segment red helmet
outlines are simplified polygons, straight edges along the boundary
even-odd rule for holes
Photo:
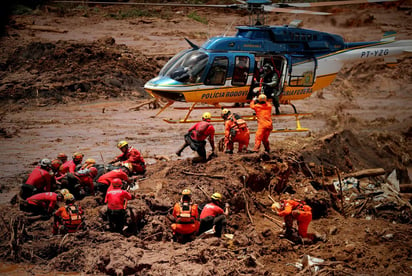
[[[61,160],[59,159],[54,159],[51,163],[51,165],[52,169],[56,171],[59,170],[60,166],[63,164]]]
[[[74,162],[75,161],[81,162],[83,159],[84,154],[80,153],[81,152],[77,152],[75,153],[74,153],[72,158]]]
[[[59,159],[63,162],[66,162],[68,157],[67,156],[65,153],[60,153],[57,155],[57,159]]]
[[[98,172],[97,168],[93,167],[92,167],[90,168],[89,169],[89,174],[92,178],[96,177],[96,176]]]
[[[111,183],[113,186],[113,187],[118,188],[122,187],[122,183],[121,179],[117,178],[116,178],[112,180]]]

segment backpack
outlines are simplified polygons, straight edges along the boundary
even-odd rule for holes
[[[244,131],[247,129],[247,125],[245,120],[240,117],[239,115],[234,113],[231,119],[232,122],[234,122],[234,124],[231,128],[230,131],[230,135],[234,138],[239,131]]]
[[[83,219],[80,213],[79,209],[77,205],[67,205],[69,206],[65,206],[67,212],[70,218],[64,219],[64,225],[67,229],[69,233],[71,233],[75,232],[82,227]]]

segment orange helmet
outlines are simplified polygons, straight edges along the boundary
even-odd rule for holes
[[[117,178],[114,178],[111,182],[112,186],[116,188],[118,188],[122,187],[122,183],[121,179]]]
[[[265,94],[260,94],[258,97],[258,101],[261,102],[266,102],[267,98]]]
[[[61,160],[63,163],[67,161],[68,158],[66,154],[64,153],[60,153],[57,155],[57,159]]]
[[[190,197],[191,193],[191,190],[189,189],[185,189],[182,191],[182,195],[189,195]]]

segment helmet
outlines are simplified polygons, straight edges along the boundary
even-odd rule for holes
[[[70,193],[68,189],[62,189],[59,191],[61,195],[62,194],[64,197],[65,195]]]
[[[121,179],[117,178],[114,178],[111,182],[112,186],[117,188],[122,187],[122,183]]]
[[[211,120],[211,114],[209,112],[205,112],[204,114],[203,112],[202,119],[205,120]]]
[[[127,168],[129,172],[132,172],[133,170],[133,165],[129,162],[122,162],[121,166]]]
[[[40,161],[40,166],[43,167],[50,167],[51,165],[51,161],[49,159],[45,158]]]
[[[123,140],[119,142],[118,142],[117,146],[119,149],[124,147],[128,145],[128,142]]]
[[[265,63],[267,64],[264,64],[263,68],[265,71],[270,70],[272,71],[273,69],[272,65],[269,64],[269,63]]]
[[[81,162],[83,158],[84,154],[79,152],[75,152],[72,157],[72,158],[74,161],[78,161]]]
[[[63,163],[60,159],[53,159],[55,160],[51,161],[51,166],[54,170],[58,170]]]
[[[189,195],[190,197],[191,193],[191,190],[189,189],[185,189],[182,191],[182,195]]]
[[[278,202],[274,202],[271,207],[272,210],[276,212],[280,211],[281,209],[281,204]]]
[[[261,102],[266,102],[267,98],[265,94],[260,94],[258,97],[258,101]]]
[[[57,196],[57,200],[59,201],[63,201],[64,199],[64,195],[60,192],[62,191],[56,191]]]
[[[227,118],[231,113],[231,111],[227,109],[222,109],[221,114],[222,118]]]
[[[217,193],[215,193],[210,197],[214,200],[216,200],[220,201],[222,197],[222,195],[221,194],[216,192]]]
[[[68,158],[66,154],[64,153],[60,153],[57,155],[57,159],[59,159],[63,162],[67,161],[67,157]]]
[[[75,200],[74,196],[72,195],[74,194],[69,193],[65,195],[64,196],[64,200],[67,202],[71,202]]]
[[[97,175],[98,171],[97,168],[93,167],[89,168],[89,176],[93,178]]]
[[[85,160],[85,163],[88,164],[96,164],[96,163],[95,159],[89,158]]]

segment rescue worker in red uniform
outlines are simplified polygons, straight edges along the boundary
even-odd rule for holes
[[[64,178],[61,179],[61,186],[69,190],[75,197],[80,199],[87,195],[94,195],[94,184],[93,179],[97,174],[97,170],[94,166],[90,168],[73,173],[67,173]]]
[[[28,198],[20,203],[20,210],[31,213],[36,215],[40,215],[51,216],[57,205],[57,201],[63,201],[63,194],[58,191],[56,192],[49,192],[39,193],[32,196]]]
[[[60,153],[57,155],[57,159],[59,159],[62,163],[63,164],[67,162],[68,160],[68,158],[66,154],[64,153]]]
[[[130,174],[133,169],[132,165],[129,163],[124,163],[122,167],[108,172],[99,177],[96,183],[96,190],[97,190],[103,194],[103,197],[105,197],[106,193],[111,185],[112,181],[117,178],[128,183],[132,183],[132,178],[128,178]]]
[[[199,235],[213,228],[215,237],[221,237],[223,231],[226,225],[226,217],[229,213],[229,205],[227,202],[225,205],[225,211],[221,208],[222,202],[221,203],[222,197],[220,193],[215,193],[211,196],[212,202],[205,205],[202,210],[200,216],[200,220]]]
[[[113,164],[117,162],[130,163],[132,164],[133,169],[132,174],[145,174],[146,170],[146,166],[143,157],[139,151],[133,147],[129,145],[127,141],[120,141],[117,146],[122,152],[122,153],[111,161],[110,160],[109,164]]]
[[[187,241],[193,240],[199,229],[200,224],[198,218],[198,205],[191,202],[191,191],[188,189],[184,189],[182,192],[182,196],[180,201],[174,205],[173,212],[172,214],[175,220],[175,221],[171,226],[173,233],[173,240],[183,243]]]
[[[73,159],[69,161],[64,163],[62,166],[62,172],[65,173],[73,173],[76,171],[76,167],[81,164],[84,156],[85,155],[79,152],[77,152],[73,154],[72,158]]]
[[[84,218],[83,215],[84,213],[81,207],[75,204],[75,198],[72,194],[68,193],[64,196],[65,203],[66,205],[59,208],[54,214],[54,218],[53,229],[52,233],[55,235],[60,234],[72,233],[76,232],[85,228]]]
[[[196,151],[203,162],[207,161],[206,154],[206,139],[208,139],[211,147],[212,148],[212,152],[211,156],[215,156],[215,148],[214,139],[215,129],[211,123],[210,124],[211,119],[211,115],[208,111],[202,114],[202,120],[194,125],[189,129],[187,134],[184,135],[185,142],[179,149],[176,153],[176,155],[181,156],[182,151],[188,146],[194,151]]]
[[[127,200],[130,200],[134,198],[130,193],[126,191],[121,189],[122,185],[122,181],[118,178],[112,180],[112,189],[107,191],[105,201],[108,205],[107,215],[109,222],[110,229],[115,232],[122,233],[126,222],[126,214]]]
[[[257,99],[253,99],[250,103],[250,107],[255,111],[258,123],[258,128],[255,135],[255,143],[253,151],[258,152],[262,142],[266,152],[270,152],[269,137],[271,132],[273,128],[272,119],[272,107],[271,103],[267,102],[267,98],[265,94],[260,94]]]
[[[80,170],[87,169],[93,167],[96,163],[95,159],[89,158],[87,159],[86,159],[84,163],[80,166]]]
[[[31,196],[38,193],[46,192],[50,192],[55,182],[53,177],[50,173],[51,167],[51,161],[45,158],[41,160],[39,165],[31,172],[27,179],[21,187],[20,196],[22,199],[26,199]]]
[[[315,236],[307,233],[308,227],[312,219],[312,208],[303,201],[289,199],[287,200],[282,200],[279,202],[274,202],[271,207],[274,212],[279,216],[284,217],[285,227],[285,237],[289,238],[293,237],[293,221],[296,220],[298,225],[298,233],[300,238],[303,238],[313,240]]]
[[[244,150],[246,151],[249,144],[250,137],[250,133],[246,123],[241,117],[241,116],[235,113],[231,113],[231,111],[227,109],[222,109],[221,115],[225,123],[225,132],[224,143],[225,153],[233,154],[234,147],[234,143],[238,142],[238,154]]]

